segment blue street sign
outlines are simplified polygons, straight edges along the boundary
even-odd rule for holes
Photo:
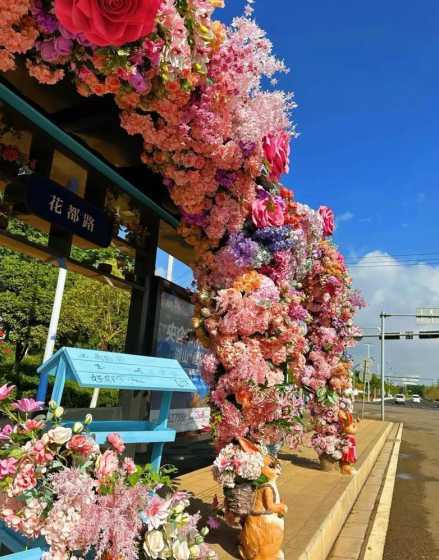
[[[102,210],[92,205],[68,189],[62,187],[47,177],[36,175],[26,176],[26,200],[29,210],[39,217],[97,245],[103,247],[108,247],[111,242],[113,231],[113,224],[111,218]]]

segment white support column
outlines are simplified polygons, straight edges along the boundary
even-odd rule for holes
[[[59,320],[63,298],[65,283],[67,275],[67,270],[65,267],[64,259],[59,259],[59,268],[58,277],[54,301],[53,303],[52,312],[43,359],[43,363],[47,361],[52,355],[54,350]]]

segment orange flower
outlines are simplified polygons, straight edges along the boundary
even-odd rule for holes
[[[252,271],[239,276],[233,285],[233,287],[236,289],[243,292],[251,292],[256,290],[260,288],[262,281],[263,277],[255,271]]]

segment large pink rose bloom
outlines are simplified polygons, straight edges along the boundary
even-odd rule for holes
[[[137,40],[148,35],[153,29],[156,16],[162,0],[55,0],[55,10],[57,18],[68,31],[75,34],[82,34],[93,44],[101,47],[110,46],[120,46]]]
[[[319,211],[320,215],[323,221],[323,231],[325,236],[328,237],[332,235],[335,229],[335,220],[333,210],[325,206],[320,206]]]
[[[290,141],[290,135],[285,131],[280,131],[275,134],[271,133],[264,137],[263,142],[263,146],[265,157],[270,165],[270,178],[274,181],[278,181],[281,175],[289,171]]]
[[[285,204],[281,198],[268,195],[266,196],[257,198],[252,205],[252,220],[256,227],[261,228],[273,226],[279,227],[284,225],[284,216]]]

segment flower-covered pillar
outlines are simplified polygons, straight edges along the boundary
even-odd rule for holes
[[[263,90],[262,83],[286,67],[272,55],[271,42],[250,17],[252,9],[248,3],[247,17],[237,18],[228,28],[213,19],[214,9],[223,5],[223,0],[121,0],[117,3],[70,0],[0,0],[0,70],[13,70],[15,54],[23,54],[29,74],[43,84],[52,84],[69,76],[80,95],[112,95],[120,110],[121,124],[128,133],[142,136],[144,144],[142,161],[160,174],[182,216],[181,234],[194,247],[197,259],[194,271],[197,285],[195,326],[198,336],[209,350],[204,363],[204,374],[212,389],[213,428],[218,448],[241,435],[270,444],[286,443],[294,448],[301,441],[304,406],[296,391],[297,387],[314,387],[317,379],[324,376],[326,389],[332,368],[338,367],[344,344],[336,338],[344,335],[344,314],[333,308],[340,326],[326,325],[321,316],[327,313],[325,295],[315,293],[314,286],[332,276],[325,269],[325,251],[332,251],[324,238],[327,216],[295,201],[291,192],[280,185],[281,174],[288,170],[289,143],[295,132],[289,115],[294,107],[292,96],[271,88]],[[337,350],[327,361],[319,342],[311,342],[321,327],[330,329]],[[341,289],[330,288],[344,294],[347,277],[343,275]]]
[[[324,238],[320,243],[315,255],[312,268],[303,284],[307,295],[307,308],[312,318],[308,329],[309,352],[307,356],[307,376],[303,383],[311,390],[312,396],[307,405],[315,428],[312,444],[322,461],[322,466],[327,467],[340,464],[343,472],[350,474],[350,466],[356,462],[355,438],[352,436],[355,430],[352,419],[353,407],[352,364],[346,352],[356,343],[354,338],[358,333],[358,329],[353,325],[352,318],[357,309],[364,305],[362,298],[351,286],[351,281],[343,258],[328,238],[332,235],[334,228],[334,220],[331,210],[321,206],[320,211],[324,224]]]

